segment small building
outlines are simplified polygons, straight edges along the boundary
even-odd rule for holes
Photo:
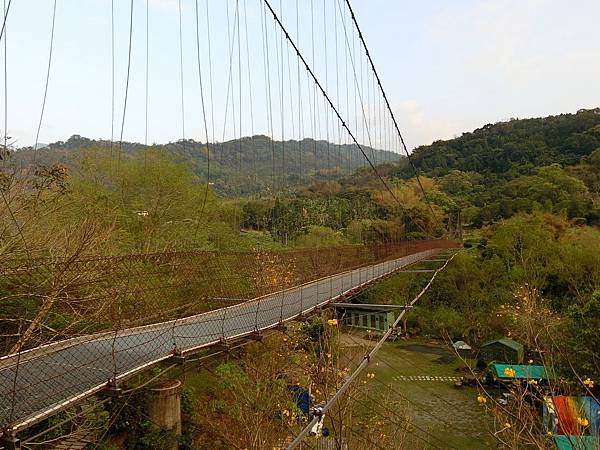
[[[471,346],[464,341],[460,340],[453,343],[452,346],[453,350],[462,358],[476,358],[476,352],[474,352]]]
[[[464,341],[461,340],[454,342],[452,345],[455,350],[460,351],[467,351],[472,349],[473,348]]]
[[[487,342],[480,347],[478,358],[486,363],[493,362],[502,362],[512,364],[519,364],[523,362],[524,356],[524,350],[523,345],[509,338],[502,338]]]
[[[367,304],[339,303],[334,303],[333,305],[342,321],[342,325],[385,333],[393,325],[396,316],[394,311],[403,310],[405,306],[397,305]]]

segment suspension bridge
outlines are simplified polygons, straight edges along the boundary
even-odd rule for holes
[[[5,430],[18,431],[109,387],[116,383],[169,358],[182,357],[205,348],[252,335],[307,314],[315,309],[351,294],[370,284],[438,253],[441,249],[454,247],[451,242],[437,242],[435,248],[333,275],[235,305],[197,315],[151,325],[80,337],[54,343],[0,358],[0,420]]]
[[[200,25],[201,10],[198,0],[183,3],[193,8],[187,11],[178,0],[178,24],[181,140],[177,144],[186,152],[186,99],[195,98],[200,127],[205,146],[203,175],[206,191],[196,224],[202,223],[207,197],[214,175],[214,164],[233,159],[237,170],[234,181],[242,186],[252,169],[256,180],[256,148],[247,148],[259,128],[270,138],[270,180],[264,195],[276,199],[290,190],[289,180],[296,178],[301,182],[330,181],[348,164],[347,174],[357,167],[356,155],[398,211],[402,211],[408,220],[405,229],[433,239],[412,243],[388,243],[380,249],[319,250],[316,257],[294,257],[301,270],[314,265],[299,283],[259,295],[248,284],[261,284],[261,264],[249,270],[247,255],[222,255],[218,252],[133,255],[49,261],[43,258],[8,263],[4,270],[10,292],[0,300],[41,301],[41,316],[60,306],[83,318],[68,328],[69,339],[43,336],[33,345],[33,332],[45,324],[36,321],[16,331],[16,343],[8,354],[0,358],[0,428],[8,448],[20,432],[98,393],[118,395],[121,382],[166,360],[180,361],[209,347],[226,346],[236,340],[259,336],[261,332],[303,317],[320,308],[351,295],[369,285],[419,262],[439,263],[442,253],[459,247],[455,241],[440,239],[449,236],[440,210],[433,207],[411,158],[349,0],[324,0],[318,11],[313,0],[303,12],[298,0],[292,8],[280,1],[277,9],[269,0],[256,0],[249,12],[245,0],[222,1],[224,26],[219,29],[210,26],[214,16],[206,0],[204,31]],[[137,86],[130,78],[136,55],[134,6],[141,2],[129,1],[127,53],[123,82],[124,90],[120,130],[116,130],[115,67],[115,4],[111,1],[111,81],[110,154],[117,173],[121,164],[130,90]],[[415,219],[379,165],[399,161],[402,157],[411,171],[425,212]],[[35,167],[52,72],[56,17],[60,14],[60,2],[52,0],[50,46],[35,143],[30,152]],[[149,4],[145,1],[144,147],[148,147],[151,90]],[[184,65],[184,24],[192,23],[197,85],[192,95]],[[4,206],[27,251],[21,224],[14,218],[12,202],[3,195]],[[234,144],[233,155],[219,155],[212,144],[229,137]],[[326,142],[326,170],[317,168],[317,142]],[[10,1],[5,5],[2,32],[5,48],[12,10]],[[4,144],[7,149],[8,113],[4,116]],[[438,273],[438,269],[415,269],[411,273]],[[369,362],[364,363],[347,381],[348,385]],[[271,271],[284,272],[285,266],[277,262]],[[307,150],[302,142],[308,136],[314,144]],[[308,427],[297,437],[297,443],[309,432]],[[274,139],[280,139],[279,151],[275,153]],[[251,63],[262,58],[262,68]],[[222,51],[222,57],[215,59],[215,51]],[[331,398],[336,401],[344,387]],[[5,82],[5,112],[8,88]],[[350,157],[341,153],[352,148]],[[5,74],[10,66],[4,58]],[[89,322],[98,321],[96,331]],[[223,114],[222,123],[214,117]]]

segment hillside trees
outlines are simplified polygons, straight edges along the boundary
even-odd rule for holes
[[[167,248],[212,248],[218,240],[210,233],[215,231],[208,223],[222,223],[225,231],[234,226],[232,214],[218,202],[210,189],[193,174],[188,166],[177,162],[171,157],[154,150],[150,150],[145,154],[135,158],[124,159],[117,165],[112,159],[100,156],[82,158],[72,177],[70,194],[68,200],[71,204],[68,209],[71,220],[75,220],[79,217],[96,217],[100,220],[114,222],[118,228],[121,251],[131,250],[141,252],[163,250]]]

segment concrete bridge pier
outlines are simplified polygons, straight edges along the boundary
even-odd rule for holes
[[[182,431],[181,420],[181,384],[180,380],[168,379],[159,382],[148,389],[147,400],[148,416],[156,426],[173,431],[174,437],[180,436]],[[169,449],[178,449],[177,440],[173,438],[173,442]]]

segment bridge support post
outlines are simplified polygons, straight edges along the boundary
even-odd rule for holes
[[[20,450],[21,448],[21,444],[19,439],[18,439],[14,434],[15,433],[4,436],[0,441],[0,443],[5,450]]]
[[[178,447],[177,437],[181,435],[181,384],[180,380],[168,379],[162,381],[148,389],[147,399],[148,415],[152,422],[159,427],[172,431],[172,436],[165,449],[171,449],[176,450]]]

